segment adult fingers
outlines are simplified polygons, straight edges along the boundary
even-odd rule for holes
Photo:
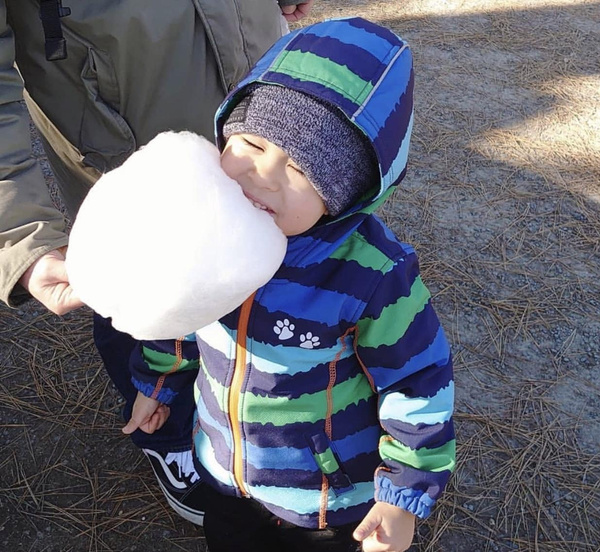
[[[27,269],[19,281],[21,285],[27,289],[29,293],[47,308],[56,314],[61,315],[84,305],[69,283],[65,263],[64,250],[54,250],[42,256]]]

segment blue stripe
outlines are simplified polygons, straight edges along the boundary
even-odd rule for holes
[[[307,422],[299,422],[280,427],[275,431],[265,431],[265,425],[257,423],[246,423],[244,427],[245,436],[247,441],[257,446],[269,448],[291,447],[301,449],[307,446],[306,436],[318,433],[323,430],[323,420],[318,420],[313,423]],[[377,415],[377,397],[373,394],[369,400],[361,401],[357,404],[350,404],[345,409],[335,413],[333,417],[333,423],[338,441],[344,440],[347,436],[356,434],[370,428],[376,428],[380,432],[380,427]],[[347,456],[344,452],[341,457],[347,460],[351,458],[351,451]],[[379,441],[373,444],[374,450],[378,450]],[[368,451],[368,442],[363,444]],[[338,446],[334,441],[334,447]]]
[[[284,73],[269,71],[263,75],[262,81],[273,84],[277,84],[303,92],[319,98],[337,106],[346,113],[354,113],[360,105],[339,93],[334,89],[327,86],[308,79],[308,76],[304,79],[300,77],[294,77]]]
[[[418,424],[425,424],[432,425],[449,421],[452,415],[454,396],[454,384],[452,381],[448,386],[442,389],[433,398],[407,397],[399,393],[393,393],[386,395],[380,404],[379,417],[383,424],[388,420],[397,420],[403,423],[418,426]]]
[[[379,233],[374,235],[376,237],[371,236],[370,240],[377,245],[378,249],[382,247],[382,242],[385,243],[385,239],[396,250],[400,249],[402,257],[407,257],[416,254],[415,248],[410,244],[398,240],[398,238],[392,230],[376,215],[372,215],[372,220],[378,224]],[[372,226],[375,227],[374,223]]]
[[[391,260],[400,260],[414,253],[414,248],[407,244],[399,241],[391,229],[378,217],[373,213],[366,221],[357,228],[357,232],[360,236],[360,239],[368,244],[370,248],[374,249],[385,255]]]
[[[383,174],[381,192],[382,193],[402,178],[404,177],[408,160],[408,156],[410,144],[410,139],[413,126],[413,117],[411,113],[411,117],[406,131],[402,140],[401,145],[395,156],[392,160],[386,159],[389,163],[385,171],[382,169]],[[383,132],[380,136],[383,142],[385,139]]]
[[[261,76],[269,71],[270,68],[280,55],[284,55],[287,48],[302,36],[303,32],[302,29],[298,29],[280,38],[273,47],[266,52],[253,67],[249,73],[238,84],[234,93],[241,90],[251,82],[256,80],[261,81]],[[228,98],[226,98],[222,105],[228,103]]]
[[[408,118],[406,113],[411,113],[413,108],[413,87],[412,56],[410,50],[405,49],[389,68],[384,80],[379,83],[368,100],[363,109],[355,118],[355,122],[365,130],[373,140],[377,137],[390,119],[395,119],[396,123],[389,127],[396,130],[396,135],[389,133],[394,145],[398,145],[398,138],[403,136],[407,127]],[[384,145],[375,141],[376,149]],[[397,113],[404,113],[403,117],[399,118]]]
[[[321,364],[330,362],[335,356],[340,348],[339,344],[335,347],[328,348],[302,349],[292,351],[290,347],[283,344],[277,345],[272,345],[268,343],[263,343],[253,340],[249,348],[251,355],[249,359],[256,370],[269,375],[284,374],[288,376],[293,376],[311,371]],[[343,352],[343,359],[354,353],[350,347],[350,351]],[[297,358],[299,361],[290,362],[292,358]],[[292,357],[292,352],[296,353]]]
[[[260,297],[260,303],[271,312],[287,312],[290,318],[303,318],[309,320],[321,321],[330,326],[338,324],[340,320],[352,320],[354,314],[358,308],[364,308],[364,302],[355,300],[335,291],[323,291],[317,292],[314,287],[306,287],[301,284],[273,279],[270,285],[265,287]]]
[[[262,344],[281,345],[288,347],[288,353],[295,356],[302,356],[307,334],[311,333],[318,341],[313,349],[307,348],[311,353],[311,357],[315,364],[331,361],[341,346],[340,337],[351,324],[342,322],[338,325],[331,327],[320,321],[290,317],[288,312],[272,312],[260,303],[260,297],[253,305],[253,319],[257,323],[252,323],[248,330],[248,337],[252,342],[249,347],[255,342]],[[292,359],[283,359],[284,351],[277,350],[275,361],[279,364],[291,363]],[[316,347],[324,352],[322,356],[314,352]],[[346,346],[351,346],[351,341],[347,341]],[[287,336],[288,339],[279,339]],[[294,328],[290,330],[292,323]],[[281,330],[286,327],[286,331]]]
[[[251,465],[246,465],[244,477],[247,488],[256,485],[273,488],[300,488],[306,491],[320,492],[322,485],[322,479],[323,475],[313,457],[311,466],[294,466],[284,470],[257,470]]]
[[[377,52],[371,52],[352,43],[345,46],[341,44],[346,39],[309,33],[300,41],[296,41],[287,49],[304,52],[309,52],[322,58],[328,59],[339,65],[345,66],[353,73],[366,82],[374,84],[385,70],[385,66],[377,56]],[[344,89],[344,82],[333,82],[334,86],[338,89]],[[388,53],[391,47],[388,43]]]
[[[443,360],[442,364],[445,364],[449,355],[449,347],[442,329],[442,336],[440,336],[441,325],[429,298],[422,310],[414,314],[413,321],[401,338],[399,344],[410,357],[400,356],[407,362],[412,361],[412,356],[423,351],[429,350],[432,357],[430,362],[426,362],[421,358],[423,362],[422,367]],[[443,353],[439,352],[437,345],[442,348]]]
[[[438,326],[436,334],[432,342],[426,349],[410,358],[402,367],[402,377],[405,377],[433,364],[445,365],[449,363],[451,353],[449,344],[446,338],[442,327]]]
[[[357,523],[364,518],[374,503],[372,495],[370,500],[353,506],[349,506],[333,511],[327,511],[327,522],[329,526],[334,527],[355,522]],[[300,515],[295,512],[277,505],[271,504],[265,504],[266,508],[278,517],[285,519],[300,527],[318,528],[318,512]]]
[[[423,488],[424,484],[424,473],[423,471],[390,459],[388,459],[387,464],[391,471],[386,473],[385,476],[378,475],[377,481],[390,481],[394,484],[403,488],[411,488],[416,489]],[[451,473],[448,469],[437,472],[426,472],[426,485],[428,494],[436,500],[441,494],[450,477]]]
[[[281,346],[278,352],[283,353],[281,359],[287,359],[287,363],[278,364],[262,357],[259,348],[266,351],[269,347],[254,342],[251,347],[252,351],[251,364],[253,388],[264,390],[264,395],[269,396],[268,389],[273,389],[274,396],[280,396],[286,390],[286,396],[293,398],[305,393],[312,393],[326,388],[329,378],[329,364],[334,358],[336,354],[318,355],[313,355],[319,351],[315,349],[298,350],[296,355],[291,355],[288,346],[287,355]],[[351,346],[349,351],[344,351],[341,356],[342,359],[349,358],[353,354]],[[356,363],[353,363],[353,370],[349,377],[355,377],[357,370]],[[342,375],[338,375],[337,382],[345,381]],[[310,353],[306,359],[305,352]],[[310,358],[316,359],[314,363]]]
[[[291,237],[288,241],[288,247],[283,262],[283,267],[290,266],[301,268],[316,264],[325,258],[329,257],[334,250],[340,245],[331,241],[326,241],[319,239],[316,228],[308,235]],[[346,238],[346,234],[339,242],[342,243]],[[278,276],[277,272],[274,276]]]
[[[295,365],[300,364],[305,370],[300,369],[296,370],[294,375],[282,374],[269,374],[256,370],[253,362],[251,369],[251,385],[247,390],[261,396],[277,399],[285,397],[289,400],[300,398],[302,395],[322,392],[327,386],[329,378],[329,363],[325,362],[311,368],[304,360],[297,360],[297,355],[295,359],[289,358],[290,363]],[[295,368],[301,368],[296,365]],[[285,370],[284,366],[281,370]]]
[[[395,486],[384,477],[379,479],[380,485],[377,492],[377,500],[387,502],[410,512],[416,516],[423,519],[429,515],[434,504],[435,500],[425,492],[411,488]]]
[[[352,522],[358,523],[363,519],[374,504],[374,493],[372,493],[368,500],[352,506],[348,506],[345,508],[327,512],[327,521],[330,526],[334,527]],[[364,497],[367,498],[368,494],[365,493]]]
[[[211,340],[205,341],[203,336],[199,336],[198,341],[198,345],[202,359],[202,366],[222,366],[227,364],[231,360],[230,356],[218,350],[218,344]],[[221,371],[216,374],[211,374],[211,377],[218,383],[223,386],[226,386],[228,376],[226,371]],[[231,347],[227,347],[228,351]],[[218,322],[214,324],[219,324]]]
[[[196,384],[194,387],[194,393],[196,405],[196,414],[202,421],[203,427],[210,428],[219,434],[227,447],[230,451],[232,448],[232,444],[231,435],[228,427],[220,423],[211,413],[204,400],[203,393],[198,388]],[[224,418],[226,414],[219,411],[219,412]]]
[[[268,504],[291,504],[296,514],[303,515],[319,513],[320,503],[320,491],[307,491],[303,489],[259,486],[250,486],[249,489],[251,495],[255,498]],[[356,483],[354,491],[336,497],[334,493],[330,490],[328,507],[332,512],[358,504],[371,501],[374,493],[374,484],[372,481],[365,483]]]
[[[200,430],[194,434],[193,440],[194,446],[194,451],[197,459],[210,476],[221,483],[230,487],[235,485],[232,473],[222,467],[222,466],[217,460],[209,438],[205,433]],[[202,474],[204,479],[206,474]]]
[[[403,40],[389,29],[383,26],[375,24],[372,22],[363,18],[357,17],[348,18],[348,24],[361,29],[366,29],[371,33],[391,43],[400,45],[405,44]]]
[[[390,49],[395,46],[397,47],[403,45],[397,36],[392,33],[379,33],[379,28],[374,25],[369,25],[367,30],[356,20],[339,20],[337,21],[327,22],[308,28],[307,32],[311,35],[319,37],[332,37],[347,45],[351,45],[360,44],[360,48],[367,50],[381,62],[389,58]],[[347,46],[341,46],[340,49],[347,49]]]
[[[378,270],[362,266],[353,260],[335,259],[328,259],[306,270],[302,268],[290,267],[282,267],[276,277],[297,282],[301,281],[305,286],[315,286],[332,291],[336,290],[358,300],[363,304],[370,299],[376,284],[382,277],[382,273]]]
[[[431,343],[427,343],[427,339],[431,339],[432,334],[425,331],[421,334],[415,330],[414,342],[409,338],[410,334],[406,335],[397,343],[392,346],[380,346],[375,349],[360,348],[359,355],[368,367],[369,372],[372,376],[377,389],[381,391],[395,384],[405,378],[433,364],[445,365],[449,363],[450,357],[450,348],[442,329],[439,325]]]
[[[260,469],[283,470],[290,466],[301,467],[312,466],[317,469],[311,450],[307,448],[300,449],[291,447],[266,447],[258,446],[246,441],[248,457],[252,459],[253,468]],[[361,454],[366,454],[376,450],[380,435],[380,429],[376,427],[370,427],[335,442],[334,447],[341,462],[345,462]]]
[[[399,421],[387,419],[384,425],[385,430],[390,434],[394,436],[394,439],[413,450],[417,450],[425,447],[429,449],[437,448],[444,445],[455,438],[453,424],[449,421],[442,424],[426,425],[428,424],[417,424],[416,428],[411,424],[406,424]]]
[[[156,387],[155,389],[156,380],[152,378],[152,382],[144,382],[132,377],[132,382],[137,390],[139,391],[147,397],[151,397],[155,393]],[[164,404],[169,404],[177,397],[178,393],[171,389],[165,386],[163,386],[159,391],[155,399]]]
[[[367,454],[378,448],[378,444],[381,431],[378,426],[371,426],[357,432],[342,439],[339,439],[334,442],[334,447],[339,457],[341,462],[347,462],[351,459],[362,454]]]
[[[285,470],[292,466],[297,469],[303,469],[311,468],[311,471],[317,471],[318,467],[315,462],[312,452],[309,448],[298,449],[290,447],[270,448],[258,447],[247,441],[246,446],[248,457],[252,459],[252,467],[258,470],[266,469],[275,470]]]
[[[365,224],[369,225],[369,218],[365,215],[360,213],[353,216],[324,225],[319,225],[312,228],[305,234],[288,238],[288,245],[283,264],[289,266],[306,267],[319,262],[328,257],[342,245],[352,234],[358,228]]]
[[[419,266],[416,257],[412,256],[404,259],[399,259],[396,264],[390,266],[390,270],[386,272],[378,283],[378,291],[370,297],[365,309],[361,314],[361,318],[370,318],[377,320],[381,315],[384,309],[395,303],[402,297],[410,297],[412,287],[419,275]],[[435,317],[435,313],[431,313],[434,322],[433,327],[437,327],[437,317]],[[423,332],[424,326],[419,326],[419,331]],[[422,317],[423,320],[427,321],[428,317]],[[410,350],[414,350],[413,346]]]
[[[401,380],[399,388],[405,391],[412,396],[430,397],[435,395],[439,389],[446,387],[453,378],[453,372],[450,358],[447,364],[433,364]]]

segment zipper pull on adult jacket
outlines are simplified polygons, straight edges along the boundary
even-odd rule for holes
[[[62,0],[40,0],[40,15],[45,37],[45,52],[47,61],[55,61],[67,58],[66,41],[63,36],[60,20],[61,17],[69,16],[71,12],[70,8],[62,6]]]

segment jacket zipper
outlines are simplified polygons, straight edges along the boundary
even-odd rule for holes
[[[239,412],[240,396],[246,372],[246,364],[247,354],[246,345],[248,325],[249,318],[255,294],[255,292],[241,305],[237,331],[235,366],[228,397],[229,415],[232,431],[233,441],[232,445],[233,467],[233,474],[235,481],[238,486],[240,491],[243,496],[248,496],[243,479],[243,462],[241,428]]]

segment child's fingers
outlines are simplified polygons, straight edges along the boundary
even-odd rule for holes
[[[381,521],[378,516],[373,515],[373,511],[370,511],[358,526],[353,533],[353,538],[358,541],[361,542],[371,535],[377,528]]]
[[[153,427],[153,431],[156,431],[162,427],[165,423],[168,418],[170,413],[170,409],[165,405],[161,405],[161,406],[154,415],[152,420],[154,425]]]
[[[152,414],[138,413],[134,412],[131,418],[124,428],[122,428],[122,432],[126,434],[130,434],[139,429],[147,433],[152,433],[156,430],[152,428],[152,420],[156,414]]]
[[[165,405],[161,404],[155,413],[151,416],[149,420],[142,425],[140,425],[140,429],[146,433],[151,434],[153,433],[162,427],[168,418],[170,414],[170,409]]]
[[[131,434],[132,433],[140,427],[140,422],[136,420],[132,417],[128,422],[122,429],[122,432],[127,435]]]
[[[376,534],[372,534],[362,541],[362,548],[363,552],[386,552],[395,551],[395,548],[391,548],[391,544],[386,544],[382,542],[378,539]]]
[[[363,552],[378,552],[391,551],[395,550],[391,543],[384,533],[381,526],[382,520],[380,516],[371,511],[363,520],[355,530],[353,534],[353,538],[361,542]]]
[[[123,433],[128,435],[139,429],[146,433],[151,434],[162,427],[170,415],[170,408],[166,405],[162,404],[155,400],[138,393],[137,397],[132,410],[131,418],[122,430]]]
[[[156,413],[150,417],[150,419],[140,426],[140,430],[148,434],[154,433],[159,427],[159,417]]]

